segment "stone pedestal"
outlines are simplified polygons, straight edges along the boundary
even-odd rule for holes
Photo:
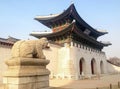
[[[42,59],[30,58],[13,58],[15,59],[10,59],[6,61],[7,66],[8,64],[8,69],[4,74],[3,81],[4,85],[4,89],[49,89],[49,75],[50,73],[48,69],[46,69],[46,66],[49,62],[49,60]]]

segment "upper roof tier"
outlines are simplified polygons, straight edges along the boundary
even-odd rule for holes
[[[84,32],[86,29],[90,31],[89,32],[95,36],[94,38],[98,39],[96,38],[102,35],[107,34],[107,32],[103,31],[99,31],[93,28],[82,19],[77,12],[75,8],[74,4],[71,4],[69,8],[63,12],[59,14],[54,14],[47,16],[36,16],[35,19],[46,26],[50,28],[54,28],[57,24],[58,27],[59,24],[72,23],[73,21],[77,24],[76,25],[80,26],[81,30]]]

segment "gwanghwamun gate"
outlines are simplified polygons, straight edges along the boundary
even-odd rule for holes
[[[74,4],[71,4],[65,11],[59,14],[54,14],[47,16],[36,16],[35,19],[52,30],[51,32],[33,32],[29,35],[31,35],[37,38],[45,37],[49,40],[49,44],[50,48],[44,50],[44,55],[45,53],[46,58],[50,60],[50,64],[46,67],[51,71],[50,78],[60,78],[65,79],[63,78],[74,79],[81,79],[82,77],[87,78],[91,78],[99,75],[100,76],[106,74],[114,73],[118,73],[120,71],[119,67],[113,65],[107,62],[107,59],[105,54],[106,53],[101,50],[105,47],[110,45],[112,44],[108,42],[98,41],[98,37],[103,36],[103,35],[108,33],[109,32],[97,30],[92,27],[87,23],[83,20],[77,12],[75,7]],[[1,46],[0,49],[0,54],[1,56],[0,61],[3,62],[3,58],[7,57],[6,56],[1,54],[3,54],[5,49],[6,51],[7,49],[7,53],[10,54],[11,49],[11,45],[9,45],[2,47],[4,46]],[[1,45],[5,45],[4,44],[4,41],[7,44],[7,41],[6,41],[2,40],[0,40]],[[0,70],[2,72],[5,70],[1,69],[5,66],[4,62],[1,66],[3,66]],[[10,55],[6,55],[9,56],[11,56]],[[10,40],[8,43],[9,44]],[[1,57],[4,56],[6,57]]]

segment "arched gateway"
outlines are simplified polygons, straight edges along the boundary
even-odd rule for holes
[[[97,67],[95,59],[93,58],[91,61],[91,72],[93,75],[97,73],[97,68],[95,67]]]
[[[81,58],[79,62],[80,75],[82,75],[82,73],[85,73],[85,62],[84,58]]]
[[[101,74],[104,74],[104,66],[103,61],[100,61],[100,66]]]

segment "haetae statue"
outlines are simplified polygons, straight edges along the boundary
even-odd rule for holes
[[[22,40],[15,43],[12,48],[11,55],[12,58],[18,58],[16,57],[27,58],[34,58],[45,59],[45,57],[42,50],[43,50],[43,49],[48,47],[48,42],[47,38],[43,37],[43,38],[36,40]]]
[[[3,80],[5,82],[3,82],[5,86],[4,85],[4,89],[28,89],[26,88],[33,89],[49,89],[49,77],[50,71],[45,67],[49,64],[50,60],[47,60],[44,55],[43,53],[43,49],[47,47],[48,49],[48,40],[45,38],[40,38],[42,39],[34,40],[23,40],[19,41],[14,44],[12,49],[11,58],[8,59],[4,62],[7,64],[8,68],[4,73],[3,76],[4,77]],[[42,82],[41,80],[42,78]]]

